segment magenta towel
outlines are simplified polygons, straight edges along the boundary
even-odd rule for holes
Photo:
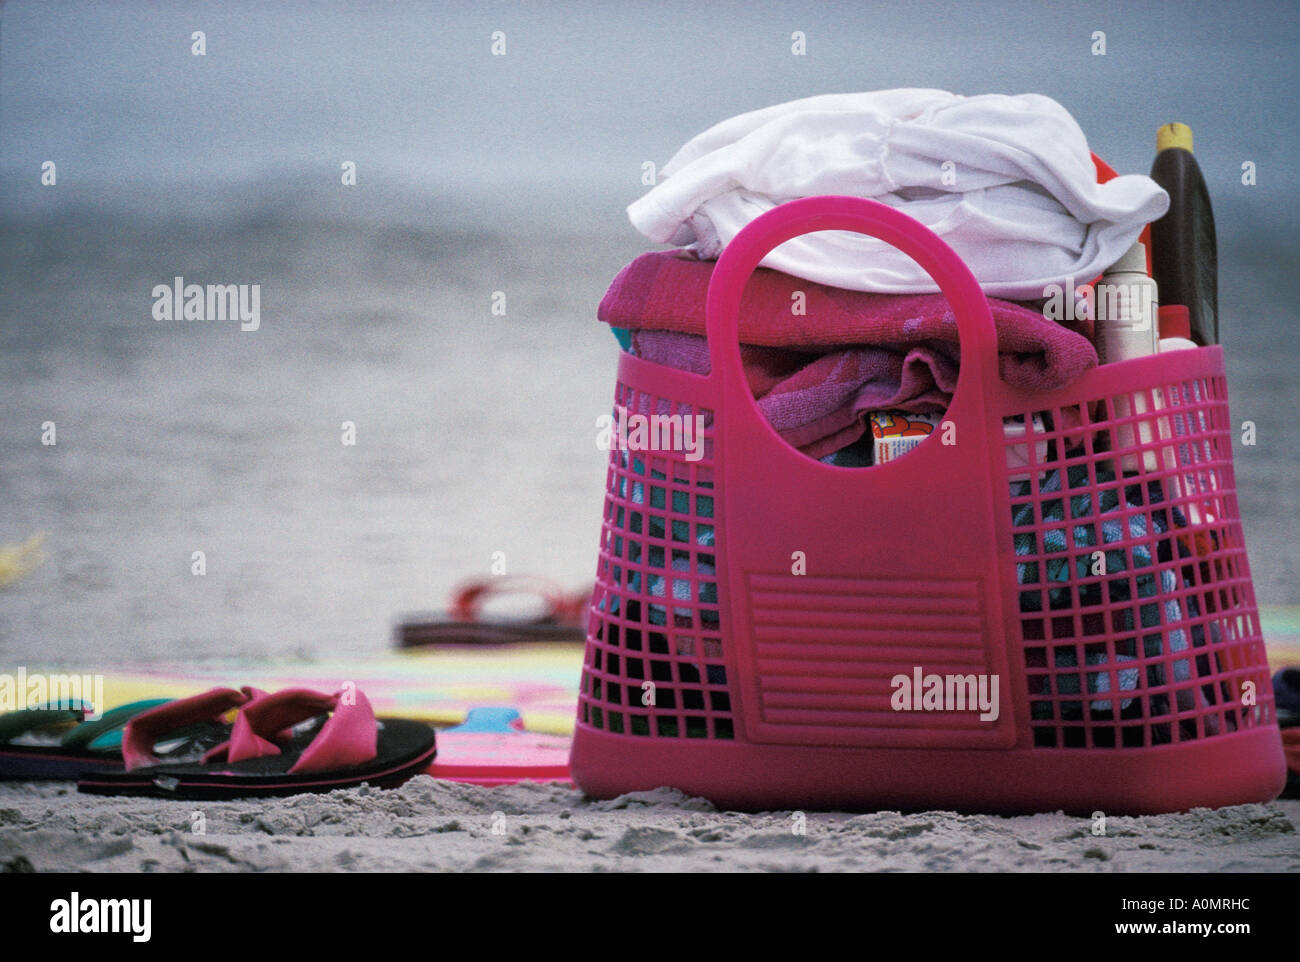
[[[916,349],[938,349],[955,363],[960,357],[955,318],[943,295],[896,295],[849,291],[809,282],[774,270],[758,268],[745,289],[741,307],[740,340],[745,345],[828,350],[854,345],[889,349],[899,354],[898,365],[907,366]],[[634,331],[654,330],[704,335],[706,293],[715,262],[695,260],[672,250],[644,254],[625,267],[614,280],[597,310],[600,321]],[[988,297],[998,336],[1000,374],[1005,383],[1019,388],[1044,391],[1058,389],[1097,364],[1097,354],[1090,340],[1092,323],[1084,321],[1077,331],[1047,318],[1035,307]],[[794,313],[794,292],[802,292],[804,314]]]

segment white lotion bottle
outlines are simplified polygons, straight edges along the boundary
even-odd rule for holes
[[[1205,415],[1199,411],[1192,415],[1176,412],[1185,403],[1181,392],[1165,399],[1174,413],[1172,418],[1161,418],[1159,424],[1162,439],[1170,442],[1162,450],[1165,467],[1170,473],[1165,483],[1165,488],[1173,502],[1177,503],[1192,525],[1200,525],[1204,519],[1201,508],[1193,499],[1183,499],[1184,488],[1189,482],[1183,478],[1181,464],[1191,459],[1186,436],[1191,428],[1187,418],[1194,416],[1199,433],[1207,430]],[[1199,349],[1199,345],[1190,339],[1190,320],[1188,308],[1182,305],[1165,305],[1158,308],[1159,350],[1162,354],[1183,350]],[[1186,403],[1199,402],[1202,398],[1199,384],[1191,383],[1183,386],[1182,391],[1188,393]],[[1207,480],[1203,474],[1200,480]]]
[[[1109,364],[1157,354],[1159,350],[1159,334],[1157,324],[1158,297],[1156,284],[1146,273],[1146,254],[1144,245],[1137,241],[1104,274],[1096,289],[1096,344],[1100,363]],[[1145,444],[1153,440],[1152,425],[1144,421],[1115,425],[1112,435],[1116,449],[1132,448],[1139,436]],[[1139,393],[1131,399],[1123,395],[1115,399],[1114,418],[1123,419],[1147,413],[1148,404]],[[1137,454],[1122,454],[1120,458],[1120,470],[1127,475],[1139,471]],[[1158,470],[1155,452],[1147,450],[1143,457],[1143,466],[1150,471]],[[1154,394],[1155,407],[1161,407],[1160,397]]]

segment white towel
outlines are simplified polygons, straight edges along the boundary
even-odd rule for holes
[[[811,97],[730,118],[692,139],[663,167],[659,184],[627,209],[633,225],[653,241],[688,246],[710,260],[753,218],[789,199],[822,194],[847,194],[875,199],[906,212],[938,234],[963,258],[987,294],[1023,301],[1047,296],[1047,285],[1091,281],[1132,246],[1144,225],[1166,213],[1169,196],[1146,175],[1125,175],[1099,186],[1084,133],[1060,103],[1037,94],[963,96],[928,88]],[[933,293],[938,287],[909,257],[876,239],[847,232],[823,232],[792,240],[767,256],[762,264],[801,278],[845,289],[891,293]]]

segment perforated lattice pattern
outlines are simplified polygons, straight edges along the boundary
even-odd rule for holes
[[[580,696],[579,717],[584,723],[612,733],[667,738],[734,738],[733,713],[723,654],[716,571],[716,549],[722,535],[715,520],[712,412],[639,391],[620,383],[617,388],[598,568]],[[671,442],[688,438],[675,427],[698,417],[704,429],[700,448]],[[637,436],[651,418],[656,418],[649,435]]]
[[[1222,377],[1204,377],[1089,402],[1025,413],[1025,435],[1006,440],[1022,642],[1034,745],[1048,747],[1137,747],[1215,737],[1272,719],[1266,660],[1241,532],[1232,466],[1225,382]]]
[[[1225,380],[1222,376],[1205,376],[1018,413],[1004,440],[1019,620],[1018,644],[1027,680],[1026,698],[1033,745],[1045,748],[1134,748],[1209,739],[1272,721],[1274,712],[1261,633],[1241,530],[1233,473]],[[717,551],[726,536],[716,516],[712,412],[619,383],[616,394],[614,435],[634,438],[628,423],[640,417],[704,418],[703,456],[695,460],[681,449],[615,443],[610,453],[596,589],[593,598],[579,709],[582,722],[610,733],[658,738],[735,738],[733,707],[723,655],[725,633],[718,602]]]

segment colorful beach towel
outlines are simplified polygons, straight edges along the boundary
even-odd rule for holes
[[[422,719],[441,726],[462,723],[472,708],[488,706],[515,706],[521,713],[525,730],[570,736],[573,730],[583,652],[582,644],[532,644],[494,648],[422,651],[417,653],[383,653],[362,657],[336,657],[314,662],[255,662],[235,660],[195,663],[168,662],[111,668],[104,672],[104,709],[149,697],[183,697],[223,684],[251,684],[268,691],[297,686],[327,689],[351,680],[367,692],[378,714]],[[1274,669],[1300,665],[1300,606],[1262,606],[1260,610],[1269,663]],[[47,672],[75,673],[85,669],[67,666],[47,667]],[[12,665],[4,670],[12,677],[16,669]]]
[[[49,668],[47,673],[102,675],[104,707],[111,707],[144,698],[189,696],[217,686],[250,685],[268,691],[299,687],[333,691],[350,682],[365,691],[378,715],[424,720],[437,725],[459,725],[473,707],[506,705],[520,711],[526,730],[565,735],[573,731],[583,650],[582,644],[533,644],[485,649],[442,650],[329,658],[316,662],[254,662],[233,659],[208,662],[171,662],[113,667],[96,672],[83,666]],[[29,666],[26,673],[33,677],[39,671]]]

